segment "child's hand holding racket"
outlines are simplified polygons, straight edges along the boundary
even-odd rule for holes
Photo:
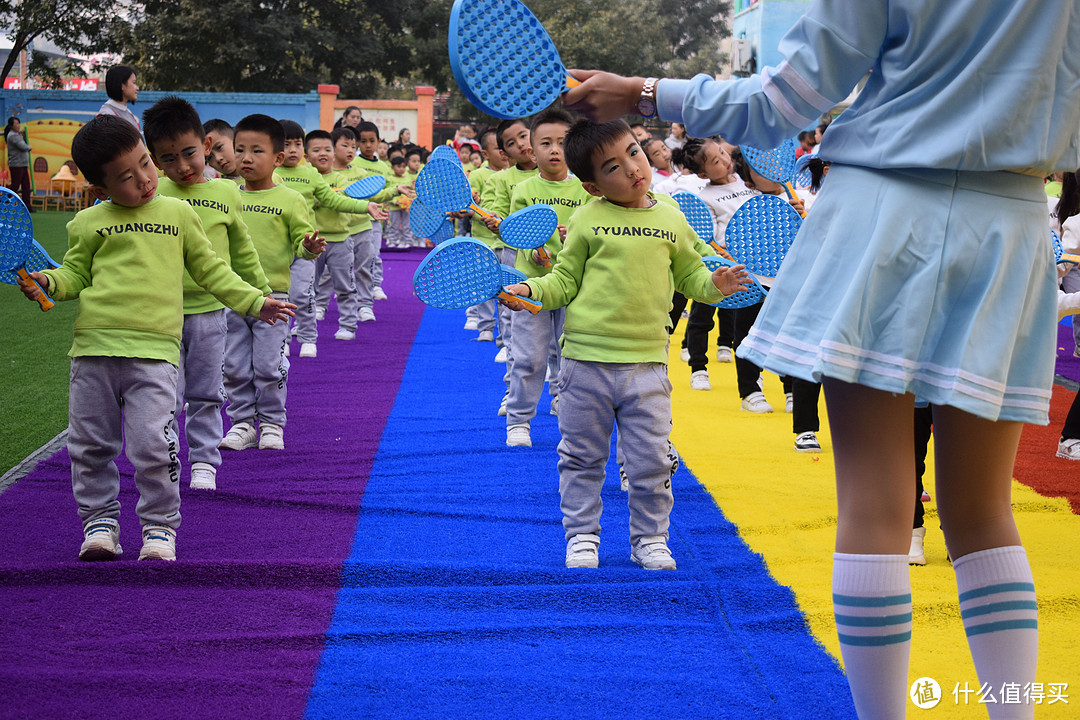
[[[415,198],[416,194],[415,190],[412,185],[404,184],[396,186],[396,188],[400,195],[404,195],[409,198]]]
[[[505,294],[507,294],[526,298],[531,297],[531,290],[527,284],[523,283],[518,283],[509,285],[504,288],[505,293],[499,298],[499,303],[514,311],[519,311],[529,309],[529,305],[522,300],[506,299]]]
[[[373,202],[368,202],[368,213],[372,220],[381,221],[379,222],[389,219],[389,214],[380,204]]]
[[[30,272],[27,273],[33,282],[28,282],[20,276],[17,277],[17,281],[20,288],[23,293],[28,299],[43,305],[43,300],[51,305],[52,301],[48,297],[47,292],[49,285],[49,281],[47,276],[40,272]]]
[[[259,319],[263,322],[269,325],[274,325],[277,320],[286,321],[295,315],[292,311],[296,309],[297,305],[287,302],[278,300],[270,296],[264,297],[264,303],[259,313]]]
[[[749,289],[752,284],[749,273],[741,263],[732,267],[722,266],[717,268],[712,275],[713,283],[726,297],[741,291]]]
[[[494,214],[486,216],[480,218],[484,225],[493,233],[498,234],[498,227],[502,219],[502,218]]]
[[[316,229],[312,233],[306,234],[302,244],[310,253],[317,255],[325,251],[327,246],[326,240],[320,236]]]

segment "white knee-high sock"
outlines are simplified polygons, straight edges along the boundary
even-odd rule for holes
[[[907,555],[862,555],[834,553],[833,591],[834,610],[843,660],[856,710],[860,720],[904,720],[908,698],[907,683],[912,621],[912,606]]]
[[[1004,683],[1016,683],[1022,690],[1026,683],[1035,682],[1038,649],[1037,608],[1035,591],[1029,564],[1023,546],[1007,546],[980,551],[955,559],[954,566],[958,587],[961,615],[979,680],[998,699],[997,703],[984,705],[991,718],[1032,718],[1035,706],[1029,704],[1004,704],[1001,700]]]

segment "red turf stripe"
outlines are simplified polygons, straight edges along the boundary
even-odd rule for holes
[[[1055,456],[1061,430],[1076,393],[1055,384],[1050,407],[1050,422],[1048,426],[1025,425],[1022,436],[1014,471],[1014,477],[1043,496],[1067,498],[1074,514],[1080,514],[1080,462],[1062,459]]]

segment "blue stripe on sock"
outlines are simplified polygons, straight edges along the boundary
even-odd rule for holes
[[[1011,630],[1030,629],[1034,630],[1038,628],[1038,623],[1036,619],[1023,619],[1019,620],[1012,620],[988,623],[970,626],[965,628],[966,635],[969,637],[982,634]]]
[[[1032,600],[1030,601],[1007,601],[978,606],[967,609],[962,609],[961,614],[964,619],[970,618],[997,612],[1013,610],[1026,610],[1037,611],[1037,602]]]
[[[841,644],[852,646],[882,646],[901,643],[910,641],[911,637],[911,630],[903,633],[880,636],[855,636],[838,633],[838,638]]]
[[[993,594],[1007,592],[1025,591],[1034,593],[1035,589],[1033,583],[1023,582],[1013,582],[1011,583],[1003,583],[977,588],[964,592],[959,595],[959,601],[962,603],[968,600]]]
[[[907,613],[877,617],[855,616],[835,614],[835,620],[838,625],[844,625],[852,627],[881,627],[903,623],[912,621],[912,611]]]
[[[880,597],[868,597],[844,595],[833,593],[833,600],[835,604],[856,607],[883,607],[892,605],[907,604],[911,604],[911,597],[910,593],[906,594]]]

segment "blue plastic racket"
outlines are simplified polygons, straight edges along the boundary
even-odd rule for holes
[[[33,239],[33,227],[29,211],[18,195],[7,188],[0,187],[0,246],[0,271],[5,282],[16,284],[15,277],[37,286],[41,292],[38,302],[43,312],[51,309],[55,303],[49,299],[44,290],[27,273],[40,270],[27,266],[35,252],[35,245],[40,249]],[[40,252],[44,254],[43,248]]]
[[[790,199],[798,199],[792,184],[795,177],[796,158],[795,154],[797,143],[793,138],[789,138],[772,150],[762,150],[748,146],[740,146],[740,151],[752,169],[765,178],[774,182],[782,184],[787,194]]]
[[[417,195],[429,207],[446,212],[456,212],[470,209],[483,217],[488,217],[492,214],[473,202],[473,192],[466,175],[459,162],[454,162],[444,159],[435,159],[428,162],[418,175],[414,184]]]
[[[532,12],[520,0],[454,0],[449,25],[449,56],[452,72],[464,95],[474,106],[490,115],[503,119],[513,119],[526,117],[550,106],[566,90],[579,84],[567,71],[550,36]]]
[[[469,238],[459,238],[442,243],[432,250],[417,268],[413,278],[414,292],[421,301],[432,307],[447,309],[467,308],[497,298],[505,300],[519,300],[526,303],[528,311],[536,315],[542,306],[534,300],[506,292],[502,283],[503,271],[493,251],[480,242]]]
[[[707,204],[699,196],[680,190],[671,196],[677,202],[687,221],[701,239],[710,245],[718,252],[723,253],[724,249],[714,236],[714,220],[713,215]]]
[[[781,197],[766,194],[754,196],[741,205],[728,222],[725,232],[725,238],[728,252],[752,273],[767,280],[775,278],[781,263],[797,233],[802,221],[800,216],[788,202]]]
[[[428,162],[438,159],[443,159],[458,163],[460,164],[460,158],[457,152],[449,145],[440,145],[432,151],[428,158]]]
[[[24,263],[23,268],[29,273],[59,267],[59,263],[54,260],[36,240],[34,240],[30,251]],[[18,273],[14,271],[0,271],[0,281],[9,284],[17,284]]]
[[[541,266],[548,267],[552,264],[550,255],[543,246],[548,242],[557,231],[558,224],[558,215],[550,205],[538,204],[523,208],[509,215],[498,224],[499,236],[507,246],[524,250],[538,249]]]
[[[758,281],[751,275],[750,280],[752,284],[749,288],[726,297],[718,303],[713,303],[715,307],[726,309],[738,309],[755,305],[763,301],[765,297],[765,291]],[[703,262],[714,273],[719,267],[734,267],[737,263],[720,256],[711,256],[702,258]]]
[[[437,233],[447,219],[445,212],[433,208],[417,197],[411,203],[409,207],[409,219],[411,232],[421,238],[430,238]]]
[[[383,190],[386,185],[386,178],[381,175],[370,175],[354,182],[345,188],[344,193],[348,196],[354,199],[366,199],[371,197]]]
[[[502,274],[501,282],[504,287],[510,285],[524,282],[528,278],[525,274],[514,267],[505,264],[501,264],[500,267]]]
[[[455,230],[454,225],[450,218],[444,216],[443,222],[440,226],[429,238],[432,243],[437,245],[454,237]]]
[[[1056,262],[1060,262],[1063,252],[1063,246],[1059,235],[1055,230],[1051,229],[1050,234]]]

